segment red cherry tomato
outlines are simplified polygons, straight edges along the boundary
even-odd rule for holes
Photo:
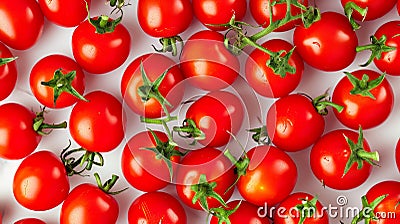
[[[299,85],[304,69],[304,62],[296,50],[294,50],[288,62],[290,66],[294,67],[296,70],[295,74],[286,73],[285,78],[273,72],[274,71],[265,64],[270,59],[270,55],[256,48],[249,56],[246,62],[245,72],[247,81],[252,88],[259,94],[266,97],[271,97],[278,98],[287,95],[295,89]],[[271,51],[276,52],[283,50],[289,52],[294,47],[286,41],[279,39],[272,39],[262,44],[263,47]]]
[[[257,223],[258,224],[270,224],[269,218],[265,217],[261,217],[259,213],[259,207],[248,202],[244,200],[235,200],[227,203],[228,207],[227,210],[229,210],[234,209],[240,202],[240,204],[237,210],[232,214],[228,217],[231,224]],[[213,216],[210,221],[210,224],[219,224],[220,219],[219,219],[215,216]]]
[[[86,3],[90,9],[91,0],[73,0],[69,1],[57,0],[53,0],[49,1],[45,0],[38,0],[41,9],[45,17],[50,21],[58,25],[65,27],[73,27],[78,26],[81,22],[87,18],[88,13],[86,7]]]
[[[220,26],[213,26],[215,25],[228,23],[234,14],[235,20],[240,21],[244,18],[247,8],[247,4],[246,0],[201,0],[193,0],[192,3],[194,13],[198,20],[209,29],[218,31],[219,30],[224,30],[228,27]],[[213,25],[208,25],[212,23]]]
[[[134,135],[125,146],[121,158],[121,167],[125,178],[135,188],[142,191],[149,192],[159,190],[167,186],[171,180],[170,169],[164,159],[160,158],[161,154],[158,154],[153,151],[147,150],[145,149],[152,148],[162,151],[170,150],[168,145],[158,145],[150,131],[145,131]],[[179,156],[170,156],[169,158],[165,158],[171,161],[171,168],[174,172],[177,163],[181,160]],[[162,132],[154,131],[154,133],[161,142],[165,143],[169,141],[167,135]],[[172,150],[178,150],[178,148],[172,148]]]
[[[124,126],[122,104],[115,97],[108,93],[103,91],[94,91],[83,96],[90,102],[80,101],[74,105],[71,112],[69,122],[69,130],[72,137],[80,146],[89,151],[94,152],[107,152],[112,150],[120,144],[124,136]]]
[[[240,64],[238,58],[229,52],[224,45],[224,36],[216,31],[204,30],[196,33],[189,38],[185,44],[180,57],[180,65],[183,73],[190,84],[198,88],[206,90],[217,90],[225,88],[232,84],[236,79],[240,70]]]
[[[332,101],[337,104],[344,106],[343,112],[334,111],[335,114],[339,121],[346,126],[353,129],[358,129],[360,125],[365,129],[371,128],[381,124],[387,119],[391,112],[394,104],[394,94],[390,83],[385,79],[376,87],[368,91],[372,96],[350,93],[355,86],[350,82],[348,77],[343,77],[338,83],[335,88],[332,95]],[[362,69],[364,70],[358,70],[351,73],[356,79],[361,80],[364,75],[368,76],[370,81],[378,79],[381,75],[375,71]],[[368,86],[363,89],[367,90]],[[359,90],[363,90],[361,86]]]
[[[128,31],[123,24],[119,23],[112,32],[107,32],[102,34],[96,31],[96,28],[87,20],[78,25],[74,31],[72,37],[72,49],[73,55],[77,63],[85,70],[90,73],[97,74],[103,74],[114,70],[121,66],[126,60],[129,55],[131,47],[130,45],[131,39]],[[112,19],[107,20],[112,22]]]
[[[64,165],[61,161],[60,158],[50,151],[38,151],[26,157],[19,166],[14,176],[13,187],[13,193],[19,204],[31,210],[39,211],[43,211],[51,209],[57,206],[64,201],[68,194],[70,187],[68,177]]]
[[[358,39],[354,30],[345,16],[336,12],[325,12],[321,14],[321,19],[313,24],[308,28],[306,28],[302,25],[296,27],[293,36],[293,42],[296,47],[296,49],[306,63],[315,68],[325,71],[336,71],[344,69],[354,61],[356,54],[356,48],[358,44]]]
[[[46,224],[45,222],[39,219],[35,218],[23,218],[25,219],[21,219],[13,223],[16,224]],[[1,218],[0,220],[1,222]]]
[[[160,223],[160,222],[168,224],[187,224],[187,216],[183,207],[177,199],[169,194],[164,192],[150,192],[141,195],[134,200],[129,208],[128,213],[128,220],[129,224],[135,224],[143,222],[146,223]]]
[[[87,224],[94,223],[103,224],[116,223],[118,218],[119,212],[119,206],[117,201],[110,195],[105,192],[97,186],[92,184],[87,183],[83,183],[72,189],[68,196],[62,205],[60,215],[60,224],[70,224],[74,223]]]
[[[0,101],[3,100],[9,96],[12,92],[15,87],[17,79],[17,75],[18,75],[16,63],[15,61],[6,62],[4,61],[5,62],[0,62]],[[10,50],[2,43],[0,41],[0,60],[2,61],[14,57]]]
[[[399,139],[397,144],[396,147],[395,158],[396,156],[396,163],[399,171],[400,173],[400,139]]]
[[[251,14],[255,21],[260,25],[267,28],[270,24],[270,5],[269,7],[270,1],[268,0],[249,0],[249,6]],[[282,20],[285,16],[287,11],[287,7],[286,3],[280,3],[273,6],[272,5],[273,21]],[[294,28],[295,26],[300,24],[302,20],[298,19],[281,26],[276,31],[280,32],[287,31]],[[291,8],[291,14],[294,16],[299,14],[302,12],[299,8],[292,5]],[[300,0],[299,3],[308,6],[308,0]]]
[[[234,170],[230,161],[220,150],[213,148],[207,147],[197,150],[191,151],[181,160],[181,164],[177,171],[177,179],[176,190],[179,197],[183,203],[192,208],[200,210],[203,209],[199,201],[193,203],[193,199],[196,193],[193,189],[193,185],[198,185],[201,181],[201,176],[204,175],[208,183],[215,183],[216,185],[213,191],[220,195],[225,202],[232,196],[234,188],[227,189],[234,184],[235,178]],[[221,205],[219,201],[213,197],[209,196],[205,196],[209,208],[219,207]],[[204,189],[208,189],[208,187],[200,187],[199,192]]]
[[[307,193],[302,192],[298,192],[290,195],[284,200],[280,203],[278,208],[274,214],[273,218],[274,224],[288,224],[299,223],[301,217],[303,212],[305,219],[303,223],[306,224],[329,224],[329,217],[327,211],[323,209],[323,205],[317,199],[317,202],[315,197]],[[305,202],[307,206],[310,206],[310,208],[304,208],[303,210],[299,210],[295,207],[299,205],[304,205]]]
[[[168,101],[169,105],[165,102],[167,110],[171,112],[176,109],[182,100],[184,92],[184,84],[180,82],[183,80],[183,75],[180,69],[174,61],[163,55],[159,54],[146,54],[137,58],[129,64],[124,73],[121,82],[121,94],[128,106],[136,113],[142,116],[152,118],[159,118],[165,114],[161,105],[156,98],[149,98],[145,103],[138,92],[140,87],[144,85],[144,83],[140,69],[141,62],[142,63],[145,73],[150,81],[154,83],[163,73],[167,71],[166,75],[158,88],[159,93]]]
[[[42,84],[42,82],[48,82],[54,79],[56,71],[59,70],[65,78],[68,73],[75,71],[75,78],[72,79],[70,84],[64,79],[58,79],[57,88],[61,89],[59,85],[67,86],[68,85],[73,87],[78,93],[82,95],[85,89],[84,78],[85,75],[80,67],[75,61],[68,57],[63,55],[49,55],[39,60],[33,67],[30,73],[30,87],[34,95],[41,104],[47,107],[54,108],[61,108],[70,106],[77,102],[79,99],[71,94],[66,92],[61,93],[57,99],[56,104],[54,102],[54,96],[55,88],[50,87]]]
[[[193,13],[191,4],[189,0],[175,0],[169,1],[147,0],[139,0],[137,8],[137,15],[138,21],[140,25],[144,32],[153,37],[172,37],[176,36],[184,31],[188,28],[191,23],[193,17]]]
[[[0,1],[0,11],[2,12],[0,18],[1,23],[0,24],[0,41],[10,47],[14,49],[21,50],[26,50],[32,47],[38,40],[41,36],[44,25],[44,17],[40,8],[36,0],[16,0],[11,3],[6,1]]]
[[[359,133],[350,130],[342,129],[338,129],[329,132],[321,137],[313,146],[310,153],[310,163],[312,171],[318,180],[324,185],[334,189],[344,190],[352,189],[359,186],[365,182],[369,176],[372,170],[372,166],[366,161],[362,161],[362,167],[358,168],[357,162],[352,164],[346,175],[345,172],[346,166],[352,155],[361,155],[361,153],[353,153],[346,139],[346,137],[354,143],[357,144],[359,137]],[[362,144],[358,147],[364,150],[363,154],[371,153],[371,151],[367,141],[363,137]]]
[[[296,165],[289,155],[288,155],[283,151],[273,146],[264,145],[262,146],[256,146],[248,151],[247,155],[250,160],[250,162],[245,175],[241,176],[237,184],[238,191],[245,200],[258,206],[265,206],[265,202],[269,206],[275,205],[283,200],[291,193],[295,186],[297,181],[297,169]]]
[[[389,12],[395,5],[396,4],[396,0],[389,0],[385,1],[377,0],[341,0],[341,3],[344,8],[347,3],[351,2],[355,3],[358,6],[365,9],[367,8],[367,13],[365,17],[361,15],[361,14],[354,10],[352,16],[355,19],[359,21],[368,21],[377,19],[383,16]]]

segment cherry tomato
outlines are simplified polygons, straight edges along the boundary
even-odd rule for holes
[[[67,174],[64,165],[61,161],[60,158],[50,151],[38,151],[26,157],[19,166],[14,176],[13,185],[13,193],[17,201],[26,208],[37,211],[43,211],[51,209],[55,207],[64,201],[68,194],[70,186]]]
[[[44,17],[40,8],[36,0],[14,0],[11,5],[10,2],[4,1],[0,1],[0,11],[2,12],[0,18],[1,23],[0,24],[0,41],[10,47],[14,49],[21,50],[26,50],[32,47],[38,40],[41,37],[44,25]]]
[[[87,18],[88,13],[86,7],[86,3],[90,9],[91,0],[74,0],[70,1],[54,0],[49,1],[45,0],[38,0],[41,9],[45,17],[50,21],[58,25],[65,27],[73,27],[78,26],[81,22]]]
[[[145,131],[134,135],[125,146],[121,158],[121,167],[125,178],[132,186],[139,190],[147,192],[159,190],[167,186],[171,180],[170,169],[175,170],[176,164],[180,161],[180,157],[176,155],[173,155],[171,150],[177,150],[179,149],[168,144],[168,136],[162,132],[156,131],[153,132],[154,134],[162,144],[158,144],[158,143],[150,131]],[[167,162],[163,159],[159,157],[162,156],[171,162],[171,167],[168,167]],[[153,151],[150,151],[149,148],[153,148],[154,150],[158,150],[158,154]],[[160,154],[164,151],[166,155]]]
[[[187,134],[196,140],[199,139],[198,142],[205,146],[216,147],[226,145],[231,138],[230,132],[235,135],[239,130],[242,124],[244,117],[244,111],[242,103],[238,97],[231,93],[223,91],[213,91],[195,101],[188,109],[186,112],[186,118],[182,127],[175,129]],[[202,132],[203,136],[198,136],[195,128]],[[193,128],[192,122],[195,124]]]
[[[216,198],[209,195],[210,190],[212,190],[219,195],[226,202],[232,195],[235,188],[229,188],[234,184],[235,178],[234,170],[230,161],[220,150],[213,148],[207,147],[191,151],[181,160],[181,164],[177,171],[177,179],[176,190],[179,197],[183,203],[192,208],[200,210],[203,209],[207,209],[205,205],[200,203],[200,199],[194,203],[192,201],[195,195],[205,193],[200,197],[205,197],[208,208],[213,208],[218,207],[222,204]],[[217,185],[213,188],[211,187],[212,183]],[[201,180],[203,176],[206,180]]]
[[[89,93],[84,96],[89,102],[81,101],[77,102],[72,109],[69,121],[69,130],[72,137],[80,146],[89,151],[96,152],[107,152],[112,150],[120,144],[124,136],[124,126],[122,104],[115,97],[108,93],[103,91],[98,90]]]
[[[367,83],[372,83],[372,80],[376,80],[381,77],[382,78],[381,74],[371,70],[362,69],[355,71],[348,75],[354,83],[354,85],[348,77],[343,77],[338,83],[334,89],[332,96],[332,101],[337,104],[344,106],[344,110],[342,112],[334,111],[336,116],[341,123],[350,128],[357,129],[361,125],[363,129],[371,128],[381,124],[387,119],[393,109],[394,101],[394,94],[390,83],[385,79],[377,86],[370,90],[371,84],[366,85],[365,81],[370,81]],[[358,93],[352,93],[352,90],[358,87]],[[362,82],[363,76],[366,80]]]
[[[358,44],[358,39],[354,30],[345,16],[336,12],[325,12],[321,14],[321,19],[313,24],[308,28],[306,28],[302,25],[296,27],[293,36],[293,42],[296,47],[296,49],[306,63],[315,68],[325,71],[336,71],[344,69],[354,61],[356,54],[356,48]]]
[[[400,29],[399,24],[400,26],[400,20],[390,21],[385,23],[378,28],[374,36],[379,40],[384,34],[388,40],[385,41],[385,45],[391,47],[396,48],[386,52],[382,52],[380,59],[374,58],[374,63],[379,70],[388,74],[396,76],[400,76],[400,70],[399,66],[397,66],[400,61],[400,51],[397,49],[400,45],[400,39],[399,35]]]
[[[252,16],[257,23],[265,28],[270,25],[270,1],[268,0],[250,0],[249,5],[250,11]],[[282,20],[285,16],[287,11],[287,7],[286,3],[279,3],[272,6],[272,13],[273,21]],[[297,19],[282,26],[275,31],[281,32],[290,30],[301,23],[301,19]],[[290,10],[293,16],[300,14],[301,12],[300,8],[296,7],[292,5]],[[303,6],[308,6],[308,0],[300,0],[299,3],[305,5]],[[276,1],[271,1],[272,3]]]
[[[369,176],[372,170],[372,166],[365,159],[373,155],[377,157],[371,150],[365,138],[360,139],[360,134],[354,131],[345,129],[338,129],[331,131],[321,137],[312,148],[310,154],[310,163],[312,171],[318,180],[324,185],[334,189],[343,190],[352,189],[359,186],[365,182]],[[348,161],[356,158],[351,165],[347,171]],[[348,140],[354,143],[355,148],[351,147]],[[358,167],[358,161],[360,161],[363,167]]]
[[[396,163],[399,171],[400,173],[400,139],[399,139],[397,144],[396,146],[396,150],[395,154],[397,155],[395,155],[396,159]]]
[[[156,54],[146,54],[139,57],[132,61],[126,69],[121,80],[121,94],[128,106],[136,113],[142,116],[152,118],[159,118],[165,114],[161,105],[155,96],[144,101],[139,93],[139,88],[147,87],[150,88],[150,84],[145,84],[142,75],[140,68],[142,63],[147,78],[153,83],[165,72],[167,72],[161,83],[157,89],[152,88],[151,94],[161,94],[161,97],[166,99],[165,105],[167,110],[171,112],[177,108],[183,97],[184,91],[184,84],[180,82],[183,80],[183,75],[179,67],[175,63],[174,61],[163,55],[154,53]]]
[[[236,207],[240,202],[240,204],[237,210],[232,214],[225,218],[228,218],[231,224],[257,223],[258,224],[270,224],[270,222],[267,217],[261,217],[259,213],[259,207],[248,202],[244,200],[235,200],[227,203],[228,207],[227,210],[230,210],[236,208]],[[220,221],[225,219],[218,218],[214,215],[210,220],[210,224],[219,224],[219,220]]]
[[[87,20],[78,25],[75,29],[72,36],[72,49],[73,55],[77,63],[85,70],[90,73],[97,74],[101,74],[109,72],[121,66],[126,60],[129,55],[131,47],[130,45],[131,39],[128,30],[120,23],[116,25],[114,30],[100,34],[93,25]],[[113,20],[108,17],[110,24]],[[95,20],[99,18],[91,18]],[[105,18],[101,17],[100,18],[105,20]]]
[[[177,199],[169,194],[164,192],[149,192],[141,195],[134,200],[129,208],[128,213],[128,220],[129,224],[148,223],[154,223],[177,224],[187,224],[187,216],[183,207]]]
[[[244,0],[222,0],[224,1],[218,0],[193,0],[192,4],[195,16],[197,17],[199,21],[209,29],[218,31],[227,29],[227,27],[221,26],[213,26],[216,25],[229,23],[230,19],[235,15],[235,20],[239,21],[243,19],[246,13],[247,7],[247,2]],[[214,25],[207,25],[212,24]]]
[[[137,15],[138,21],[140,25],[144,32],[153,37],[171,37],[176,36],[184,31],[188,28],[191,23],[193,17],[193,13],[191,4],[189,0],[175,0],[169,1],[147,0],[139,0],[137,8]]]
[[[289,155],[288,155],[283,151],[273,146],[264,145],[260,146],[257,146],[249,150],[247,154],[250,161],[248,168],[246,170],[246,174],[240,177],[237,186],[239,192],[243,198],[249,202],[258,206],[265,206],[265,202],[269,206],[275,205],[283,200],[291,193],[295,186],[297,181],[297,169],[296,165]]]
[[[211,91],[212,90],[217,90],[225,88],[232,84],[236,79],[240,70],[240,64],[238,58],[229,52],[224,45],[224,36],[216,31],[204,30],[196,33],[189,38],[185,44],[180,59],[180,65],[183,73],[190,84],[198,88]]]
[[[287,224],[298,223],[302,216],[304,216],[304,224],[329,224],[329,217],[327,211],[323,209],[323,205],[313,196],[307,193],[302,192],[298,192],[290,195],[279,204],[279,208],[275,212],[273,218],[274,224]],[[296,208],[296,206],[304,206],[303,209]]]
[[[323,116],[318,112],[314,103],[311,99],[304,95],[300,94],[290,94],[292,95],[285,96],[279,99],[272,104],[267,113],[266,123],[268,135],[274,145],[283,150],[292,152],[302,150],[310,146],[323,134],[325,127],[325,121]]]
[[[250,86],[259,94],[266,97],[273,97],[278,98],[287,95],[295,89],[299,85],[304,69],[304,62],[295,49],[287,63],[297,71],[293,74],[288,73],[283,77],[273,72],[273,70],[265,64],[270,59],[270,55],[256,48],[249,56],[246,62],[245,70],[246,78]],[[278,39],[272,39],[260,45],[271,51],[276,52],[283,50],[289,52],[293,47],[291,44],[284,40]]]
[[[367,8],[367,12],[365,17],[361,15],[361,14],[354,10],[352,16],[355,19],[359,21],[368,21],[377,19],[383,16],[389,12],[395,5],[396,4],[396,0],[389,0],[385,1],[375,0],[341,0],[341,3],[344,8],[347,3],[351,2],[355,3],[358,6],[362,8]]]
[[[60,215],[60,224],[70,224],[74,223],[87,224],[92,223],[105,224],[116,223],[118,218],[119,212],[119,206],[117,201],[110,195],[105,192],[97,186],[92,184],[87,183],[83,183],[72,189],[68,196],[62,205]]]
[[[0,101],[3,100],[9,96],[12,92],[15,87],[17,79],[17,75],[18,75],[16,63],[14,60],[7,62],[7,59],[10,59],[14,57],[10,50],[2,43],[0,41]]]
[[[21,219],[13,223],[16,224],[46,224],[45,222],[39,219],[35,218],[23,218],[25,219]]]
[[[30,73],[30,87],[33,94],[42,105],[52,108],[61,108],[70,106],[77,102],[79,99],[71,94],[64,91],[61,93],[55,103],[55,92],[71,87],[81,95],[85,91],[84,77],[84,73],[80,67],[75,61],[68,57],[63,55],[49,55],[39,60],[33,67]],[[43,85],[42,82],[48,82],[52,80],[56,82],[53,88],[47,85]],[[75,72],[75,77],[72,79],[67,77],[69,72]],[[63,75],[59,78],[56,78],[56,73],[58,70]]]

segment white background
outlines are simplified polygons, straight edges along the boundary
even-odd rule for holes
[[[294,192],[303,191],[319,196],[320,201],[325,205],[337,206],[336,200],[338,196],[345,195],[348,199],[347,207],[354,206],[361,207],[360,198],[371,186],[380,181],[392,179],[400,180],[399,173],[395,167],[394,156],[395,145],[400,135],[400,131],[398,127],[400,123],[398,95],[400,90],[400,77],[393,77],[387,76],[395,92],[395,104],[392,113],[387,121],[380,126],[363,132],[372,149],[379,151],[381,158],[380,167],[374,168],[370,177],[363,185],[355,189],[347,191],[338,191],[322,187],[312,174],[308,162],[309,148],[300,152],[290,154],[297,164],[299,176]],[[25,51],[12,50],[13,54],[19,57],[17,61],[19,75],[17,86],[11,96],[4,100],[1,104],[12,101],[21,103],[37,111],[40,106],[31,93],[29,86],[29,72],[36,61],[50,54],[63,54],[72,58],[71,43],[71,38],[74,28],[61,28],[46,20],[43,35],[34,47]],[[158,45],[158,40],[148,36],[141,30],[136,18],[136,1],[132,1],[132,5],[125,8],[123,24],[130,31],[132,41],[130,55],[128,59],[119,69],[103,75],[86,74],[86,93],[99,88],[109,92],[121,99],[119,87],[122,74],[129,63],[137,57],[146,53],[153,52],[152,44]],[[52,224],[57,224],[61,205],[51,210],[42,212],[35,212],[25,209],[16,202],[12,193],[12,184],[13,176],[21,160],[13,161],[7,161],[0,159],[0,211],[4,212],[3,223],[11,223],[23,217],[38,217]],[[333,89],[338,80],[343,76],[343,71],[327,73],[316,70],[306,65],[302,81],[296,92],[304,92],[314,97],[319,95],[327,89]],[[120,178],[114,189],[118,190],[129,186],[122,175],[120,165],[120,157],[126,138],[117,149],[109,153],[104,153],[105,165],[101,168],[94,168],[92,172],[99,172],[103,180],[110,178],[113,173],[118,174]],[[64,130],[56,130],[49,136],[43,138],[37,150],[52,150],[57,153],[68,144],[69,134],[68,129]],[[379,25],[386,21],[399,18],[395,7],[391,12],[381,19],[370,22],[364,22],[361,29],[356,32],[359,38],[359,44],[369,44],[369,36],[374,33]],[[120,205],[120,214],[118,223],[127,223],[127,211],[131,203],[141,192],[131,188],[115,197]],[[329,11],[343,12],[339,0],[317,0],[316,3],[322,12]],[[59,110],[50,110],[46,118],[48,122],[59,122],[63,120],[68,120],[71,107]],[[196,211],[186,208],[189,223],[205,223],[206,215],[200,211]],[[108,14],[110,10],[103,0],[92,2],[91,15]],[[205,28],[194,18],[192,25],[182,36],[184,40],[197,31]],[[326,117],[327,125],[325,131],[343,127],[331,113]],[[261,107],[261,120],[265,120],[265,114],[273,99],[258,97]],[[346,71],[352,71],[358,68],[357,66],[367,60],[369,53],[359,53],[356,60]],[[78,176],[70,178],[71,188],[83,182],[94,182],[94,177],[84,178]],[[127,138],[144,129],[136,121],[130,121],[138,126],[130,126]],[[292,30],[284,33],[275,33],[267,36],[283,38],[291,42]],[[175,195],[175,186],[169,186],[163,190]],[[245,21],[255,24],[248,10]],[[339,223],[340,218],[331,219],[332,223]],[[368,68],[379,71],[371,64]],[[350,223],[350,220],[343,219],[344,223]],[[240,198],[237,192],[233,198]],[[247,149],[255,144],[249,143]],[[131,115],[132,120],[138,118]],[[78,147],[74,142],[72,146]],[[263,38],[259,43],[267,39]],[[172,59],[178,61],[177,57]],[[242,54],[241,59],[245,58]]]

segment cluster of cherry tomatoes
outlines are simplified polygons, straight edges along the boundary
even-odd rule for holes
[[[368,131],[377,130],[387,124],[394,112],[396,96],[395,82],[400,73],[400,20],[383,20],[393,11],[400,11],[400,0],[343,0],[327,4],[317,0],[173,0],[169,1],[141,0],[134,1],[108,0],[100,3],[87,0],[15,0],[11,2],[0,1],[0,178],[0,222],[25,224],[52,223],[147,223],[151,224],[220,223],[242,224],[247,223],[329,223],[343,221],[391,224],[400,223],[400,143],[385,150],[382,163],[382,151],[370,146],[373,139],[367,139]],[[359,212],[351,217],[333,217],[325,208],[336,201],[326,201],[332,192],[349,192],[359,199]],[[51,28],[55,34],[71,34],[51,44],[68,48],[63,53],[46,46],[45,34]],[[332,89],[310,96],[324,87],[323,83],[311,89],[317,82],[310,81],[313,74],[331,77]],[[384,179],[367,186],[368,180],[375,169],[389,170],[391,179]],[[381,22],[376,30],[369,30],[369,44],[360,37],[374,20]],[[360,53],[367,56],[360,66],[355,64]],[[318,6],[325,5],[339,6],[334,10]],[[33,64],[20,64],[27,61],[24,57],[31,57]],[[390,129],[380,135],[393,136]],[[268,206],[276,209],[263,211]]]

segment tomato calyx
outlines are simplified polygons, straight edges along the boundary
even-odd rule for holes
[[[252,136],[252,138],[257,144],[262,145],[267,145],[271,144],[271,140],[268,135],[266,126],[265,125],[261,126],[263,127],[253,128],[246,131],[253,133]]]
[[[13,61],[17,59],[19,57],[10,57],[8,58],[0,58],[0,66],[4,65]]]
[[[382,53],[392,51],[396,49],[396,47],[394,47],[386,45],[387,38],[386,35],[382,35],[378,40],[376,36],[371,35],[370,38],[371,44],[359,46],[356,47],[356,52],[360,52],[366,50],[370,50],[371,54],[367,62],[359,66],[364,67],[365,67],[369,65],[374,59],[381,59],[382,55]]]
[[[57,69],[54,73],[53,79],[52,79],[48,81],[43,81],[42,80],[41,85],[47,86],[51,88],[53,88],[54,98],[54,106],[56,106],[56,102],[60,95],[64,92],[68,93],[72,95],[81,100],[88,102],[88,100],[81,95],[72,85],[73,80],[76,76],[76,71],[72,71],[66,74],[62,73],[61,69]]]
[[[384,73],[382,74],[377,78],[373,80],[369,81],[370,77],[366,74],[363,75],[361,79],[356,78],[355,76],[348,72],[345,72],[346,75],[348,79],[354,87],[350,92],[351,94],[355,95],[357,94],[366,97],[370,97],[370,98],[375,100],[376,98],[372,94],[370,91],[380,85],[383,81],[385,77]]]
[[[352,16],[354,12],[355,11],[359,13],[363,18],[362,20],[363,22],[367,14],[368,8],[363,8],[359,6],[354,2],[351,1],[347,3],[346,4],[344,7],[344,12],[349,21],[353,28],[353,30],[356,30],[360,28],[361,27],[355,20]]]
[[[33,121],[33,130],[39,134],[40,135],[44,136],[50,134],[53,129],[65,129],[67,126],[67,122],[65,121],[61,123],[57,124],[50,124],[44,123],[45,117],[44,119],[45,107],[43,107],[41,111],[37,113],[36,112],[36,116]],[[51,129],[51,130],[46,132],[44,130],[47,129]]]
[[[362,207],[362,209],[356,217],[355,216],[351,223],[352,224],[356,224],[364,220],[365,220],[365,223],[368,224],[373,220],[378,220],[374,212],[375,208],[389,195],[387,193],[386,195],[382,195],[373,200],[371,203],[368,203],[368,201],[365,195],[361,197],[363,209]]]
[[[151,151],[155,153],[156,155],[156,159],[162,159],[166,164],[168,168],[170,176],[170,180],[172,183],[173,177],[173,168],[171,160],[171,157],[177,156],[181,157],[185,155],[186,155],[187,152],[182,152],[178,150],[175,150],[175,147],[178,147],[176,143],[169,140],[164,142],[160,140],[153,130],[149,129],[148,129],[156,143],[156,147],[150,147],[140,148],[142,149]]]
[[[377,165],[374,161],[379,161],[379,154],[377,151],[373,152],[368,152],[364,149],[363,142],[363,133],[361,125],[359,128],[359,134],[357,143],[355,143],[351,140],[345,135],[344,136],[344,137],[350,148],[351,153],[345,167],[344,172],[342,176],[345,176],[350,169],[354,163],[357,163],[357,169],[361,169],[363,166],[363,162],[365,161],[372,165],[378,166]]]
[[[319,96],[314,99],[305,94],[302,95],[304,95],[310,99],[313,105],[319,114],[324,116],[328,114],[328,108],[326,107],[330,106],[337,110],[339,113],[343,111],[344,107],[335,103],[334,104],[331,100],[330,102],[330,96],[327,94],[329,93],[325,93]]]
[[[110,191],[111,189],[115,184],[119,178],[119,176],[114,174],[113,173],[111,179],[107,180],[104,184],[101,182],[101,179],[98,173],[94,173],[94,176],[96,180],[96,182],[99,188],[100,189],[105,193],[111,195],[116,195],[123,192],[124,191],[128,189],[128,187],[127,187],[123,189],[118,191],[114,191],[112,192]]]
[[[227,192],[234,187],[242,176],[246,175],[247,171],[248,168],[250,163],[250,159],[248,158],[247,154],[241,144],[238,142],[241,146],[244,155],[238,159],[237,159],[232,155],[228,149],[224,151],[224,156],[226,156],[234,165],[235,166],[234,171],[236,175],[237,176],[235,181],[234,182],[225,192]]]
[[[193,138],[193,142],[189,145],[194,145],[200,140],[204,140],[206,137],[204,132],[198,128],[194,120],[188,118],[184,120],[182,126],[177,126],[173,127],[173,131],[178,132],[179,136],[183,137],[184,138]]]
[[[157,49],[153,44],[152,46],[155,51],[161,53],[171,52],[172,54],[172,56],[176,56],[178,51],[176,44],[178,42],[182,43],[181,44],[181,48],[183,48],[183,41],[181,37],[179,36],[175,36],[171,37],[164,37],[159,39],[159,41],[162,45],[162,47],[161,49]]]
[[[300,215],[300,220],[299,218],[298,224],[303,224],[307,218],[313,217],[314,213],[317,210],[316,205],[318,201],[318,199],[316,195],[315,197],[310,200],[309,201],[308,197],[300,199],[301,200],[301,204],[296,205],[295,208],[299,211]]]
[[[231,222],[229,218],[229,216],[235,213],[239,208],[242,202],[242,200],[240,200],[238,204],[232,209],[230,210],[223,207],[213,208],[210,209],[209,214],[210,215],[215,216],[218,220],[218,224],[223,224],[223,223],[227,224],[231,224]],[[207,217],[209,220],[209,216]],[[208,224],[208,219],[207,222]]]
[[[99,166],[103,166],[104,164],[104,159],[102,155],[98,152],[91,152],[82,148],[80,148],[68,150],[69,149],[71,145],[71,141],[69,141],[69,145],[61,151],[60,158],[64,165],[68,176],[72,176],[76,174],[82,176],[82,174],[85,170],[90,171],[93,166],[94,165]],[[71,154],[77,153],[78,152],[84,152],[83,156],[82,154],[77,160],[75,157],[70,157]],[[82,169],[77,171],[76,169],[78,166],[83,167]],[[98,159],[98,161],[96,161],[96,156]],[[84,166],[85,162],[87,164]]]
[[[201,206],[205,211],[209,212],[210,210],[209,206],[208,205],[207,198],[212,198],[216,199],[219,203],[225,207],[227,207],[227,205],[223,198],[217,193],[213,189],[217,186],[217,182],[208,182],[205,174],[201,174],[199,178],[199,180],[198,184],[192,185],[191,190],[196,193],[193,197],[192,202],[194,204],[197,202],[199,202]]]

